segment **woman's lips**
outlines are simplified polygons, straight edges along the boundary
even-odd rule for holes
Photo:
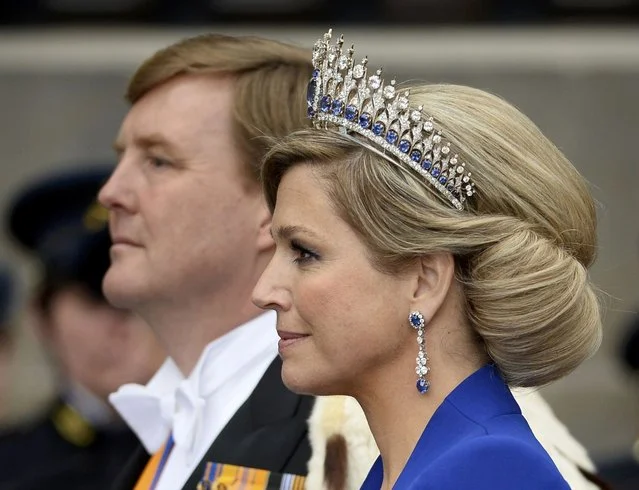
[[[278,345],[278,349],[281,354],[285,350],[301,342],[307,338],[311,335],[284,331],[277,331],[280,338]]]

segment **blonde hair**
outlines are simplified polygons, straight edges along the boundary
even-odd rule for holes
[[[139,67],[129,82],[125,97],[130,104],[134,104],[154,88],[178,76],[190,74],[209,74],[230,76],[234,77],[234,129],[236,141],[244,156],[251,174],[256,180],[259,176],[259,165],[269,147],[270,138],[282,137],[307,125],[304,93],[312,72],[310,51],[290,45],[256,37],[234,37],[216,34],[207,34],[185,39],[156,52]]]
[[[271,150],[266,157],[261,174],[268,203],[273,209],[281,177],[294,165],[304,163],[317,167],[336,212],[355,230],[368,247],[373,264],[381,270],[393,274],[422,254],[447,251],[456,257],[457,278],[464,292],[467,322],[482,339],[487,353],[511,386],[541,386],[566,375],[597,350],[601,340],[601,322],[598,302],[586,270],[594,262],[596,246],[596,208],[586,183],[573,166],[527,117],[498,97],[476,89],[452,85],[422,85],[411,87],[411,105],[422,105],[468,165],[476,184],[477,194],[469,199],[467,211],[458,211],[415,171],[393,164],[337,132],[309,129],[294,133]]]

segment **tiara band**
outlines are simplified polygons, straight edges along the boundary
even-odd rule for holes
[[[367,57],[356,65],[353,58],[354,46],[343,51],[343,36],[331,45],[332,29],[314,44],[312,60],[314,69],[307,91],[308,115],[316,128],[327,129],[333,125],[348,133],[359,134],[390,155],[419,174],[457,209],[463,210],[465,201],[475,193],[475,186],[463,162],[459,161],[459,156],[452,152],[450,144],[435,127],[433,118],[424,114],[421,107],[409,107],[409,90],[397,91],[394,78],[387,85],[381,76],[381,68],[368,77]]]

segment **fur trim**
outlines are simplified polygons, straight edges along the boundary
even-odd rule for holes
[[[346,479],[348,472],[348,460],[347,443],[343,435],[337,434],[333,434],[328,440],[326,444],[326,454],[324,468],[324,481],[328,490],[346,490]]]
[[[595,473],[596,469],[586,450],[570,433],[565,425],[558,419],[549,405],[537,391],[516,389],[513,394],[522,411],[522,412],[535,436],[546,450],[559,470],[573,490],[596,490],[600,488],[584,476],[580,468],[590,473]]]
[[[363,412],[355,399],[345,396],[317,397],[309,422],[309,434],[312,452],[306,484],[306,490],[328,490],[329,488],[324,478],[327,455],[327,443],[334,435],[342,436],[346,444],[346,474],[342,479],[344,490],[359,489],[379,453]]]

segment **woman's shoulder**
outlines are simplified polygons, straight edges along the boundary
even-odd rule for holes
[[[569,490],[569,487],[546,452],[537,444],[532,444],[527,440],[500,434],[488,434],[481,437],[475,437],[458,443],[432,460],[408,487],[413,488],[428,488],[434,490],[457,490],[461,488],[472,488],[476,490],[510,490],[514,488],[521,490],[537,490],[541,488],[548,490]]]

